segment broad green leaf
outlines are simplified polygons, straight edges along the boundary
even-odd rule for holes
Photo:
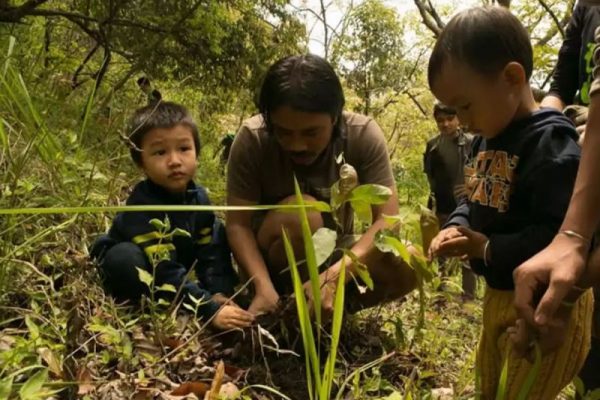
[[[579,376],[576,376],[573,380],[572,382],[575,388],[577,394],[581,397],[583,397],[585,393],[585,388],[583,382]]]
[[[372,211],[371,204],[363,201],[358,200],[349,201],[353,209],[359,222],[363,224],[368,224],[372,223]]]
[[[600,389],[596,389],[586,394],[587,395],[583,398],[586,400],[600,400]]]
[[[162,298],[159,298],[157,302],[158,305],[164,306],[168,306],[172,303],[170,303],[166,300]]]
[[[165,283],[165,284],[162,285],[156,290],[161,291],[175,293],[177,293],[177,290],[175,286],[174,285]]]
[[[411,256],[405,244],[398,239],[394,237],[380,233],[377,233],[375,240],[375,245],[380,251],[385,252],[391,252],[396,256],[402,258],[407,264],[411,265]]]
[[[160,219],[154,218],[155,219],[151,219],[149,222],[154,228],[160,231],[166,230],[165,229],[165,224]]]
[[[141,268],[137,267],[136,267],[138,274],[139,280],[145,284],[148,288],[152,287],[153,278],[151,274],[147,271]]]
[[[19,395],[22,400],[29,400],[40,399],[39,395],[42,389],[43,385],[47,382],[48,376],[48,369],[42,369],[28,379],[23,385],[19,391]]]
[[[349,197],[349,201],[358,201],[367,203],[372,205],[385,204],[392,195],[392,190],[386,186],[375,184],[365,184],[358,186],[352,190]]]
[[[318,266],[322,265],[331,255],[335,249],[336,245],[337,235],[336,231],[326,228],[319,228],[312,236],[314,242],[316,262]]]
[[[176,236],[191,237],[191,234],[187,231],[179,228],[175,228],[172,232],[172,236]]]
[[[5,379],[1,380],[0,381],[0,400],[8,400],[11,393],[13,380],[13,376],[11,376]]]

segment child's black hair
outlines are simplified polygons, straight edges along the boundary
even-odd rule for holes
[[[453,108],[446,105],[440,102],[436,102],[434,105],[433,110],[433,115],[435,119],[440,114],[452,115],[456,116],[457,115],[457,111]]]
[[[268,131],[272,132],[270,114],[279,107],[288,106],[299,111],[329,114],[335,123],[333,135],[337,135],[341,131],[342,113],[345,102],[343,91],[340,81],[332,66],[324,59],[315,55],[308,54],[302,55],[289,56],[278,61],[269,68],[263,81],[258,100],[259,111],[262,115]]]
[[[129,123],[129,139],[135,146],[130,146],[130,153],[133,160],[138,166],[141,166],[141,144],[144,137],[149,131],[158,128],[168,129],[180,125],[186,126],[191,131],[197,157],[199,154],[201,145],[197,126],[194,122],[188,110],[183,106],[179,104],[171,102],[161,102],[155,105],[149,105],[141,108],[135,111]]]
[[[494,6],[472,8],[459,13],[453,17],[443,30],[438,38],[430,57],[428,69],[428,81],[431,89],[434,81],[439,75],[445,63],[451,61],[464,63],[475,71],[485,75],[494,75],[502,71],[509,62],[517,62],[523,66],[528,81],[531,76],[533,69],[533,52],[528,32],[516,17],[504,7]]]

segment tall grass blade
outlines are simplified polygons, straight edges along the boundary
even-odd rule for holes
[[[301,207],[299,211],[305,251],[306,263],[313,295],[314,307],[314,313],[316,318],[317,328],[317,347],[320,347],[320,329],[322,320],[321,317],[321,306],[320,285],[319,272],[312,237],[312,233],[308,221],[307,213],[305,208]],[[297,180],[294,176],[295,191],[298,205],[304,206],[304,200]]]
[[[509,361],[510,347],[507,346],[506,355],[505,353],[504,361],[500,377],[496,396],[496,400],[505,400],[507,395],[508,367]]]
[[[520,390],[518,395],[517,400],[527,400],[530,392],[538,377],[541,367],[542,361],[542,357],[541,350],[539,345],[536,341],[534,344],[534,354],[535,352],[534,362]]]
[[[317,388],[321,387],[320,367],[320,362],[310,319],[310,311],[306,302],[303,285],[300,277],[293,249],[285,230],[282,230],[285,251],[290,267],[298,316],[303,343],[305,356],[307,383],[310,399],[314,400],[313,387]],[[315,382],[315,386],[313,386],[313,375]]]
[[[346,269],[345,258],[342,258],[342,263],[340,273],[337,284],[332,324],[330,351],[326,361],[320,399],[330,399],[335,369],[335,365],[337,354],[344,311],[345,283],[345,277]]]

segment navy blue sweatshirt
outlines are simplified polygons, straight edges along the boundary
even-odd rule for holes
[[[135,243],[142,248],[149,260],[158,256],[161,260],[158,264],[165,273],[182,276],[182,268],[188,271],[193,265],[199,282],[186,282],[186,291],[198,298],[202,297],[206,303],[199,308],[199,313],[205,317],[210,317],[218,310],[219,305],[209,299],[212,294],[221,293],[228,296],[232,294],[236,276],[231,264],[231,254],[226,239],[223,227],[211,211],[181,211],[173,212],[149,211],[147,212],[130,212],[118,213],[108,234],[112,238],[118,242],[127,241]],[[174,195],[148,179],[137,184],[127,201],[126,205],[211,205],[205,189],[190,182],[186,193]],[[181,228],[190,233],[191,237],[183,236],[174,236],[170,238],[161,237],[158,231],[149,221],[153,219],[165,220],[167,215],[172,229]],[[166,281],[173,281],[166,276]]]
[[[473,141],[473,151],[465,170],[465,183],[467,187],[468,199],[462,202],[450,216],[445,226],[460,225],[469,227],[473,230],[485,234],[489,239],[490,257],[487,268],[481,259],[470,260],[473,270],[484,277],[490,287],[502,290],[514,290],[512,275],[514,269],[548,245],[556,234],[564,218],[573,189],[580,157],[580,149],[577,144],[578,136],[572,123],[560,113],[551,109],[542,109],[525,118],[513,122],[497,136],[488,140],[478,137]]]

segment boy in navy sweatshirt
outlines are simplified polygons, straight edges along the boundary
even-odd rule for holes
[[[432,52],[428,69],[429,84],[436,97],[457,110],[460,120],[476,135],[470,160],[465,168],[465,183],[468,196],[449,217],[443,229],[431,243],[430,256],[459,257],[469,260],[474,271],[484,276],[487,283],[483,313],[483,329],[477,357],[477,366],[481,379],[482,399],[494,399],[504,361],[508,355],[507,399],[517,398],[532,366],[526,359],[518,357],[511,344],[509,330],[517,324],[517,316],[513,304],[514,291],[513,272],[519,265],[549,244],[561,225],[572,193],[580,156],[577,133],[570,121],[559,112],[549,109],[539,109],[533,98],[529,82],[533,68],[532,46],[526,30],[509,11],[501,7],[481,7],[464,11],[455,16],[443,30]],[[571,313],[567,329],[567,338],[558,350],[543,357],[539,375],[526,399],[554,399],[573,378],[581,367],[589,348],[592,296],[589,290],[575,304],[565,304],[566,311]],[[530,329],[526,334],[535,342],[536,334],[531,329],[520,326],[520,331]]]
[[[180,291],[184,302],[198,308],[198,314],[205,319],[213,318],[212,325],[220,329],[230,329],[248,326],[253,320],[252,315],[226,299],[233,293],[236,276],[231,264],[231,256],[223,227],[212,211],[150,211],[146,212],[125,212],[117,214],[107,235],[99,239],[93,246],[91,256],[98,260],[105,289],[118,300],[139,301],[142,295],[149,292],[148,286],[140,281],[138,267],[154,275],[154,288],[167,284]],[[197,127],[184,107],[170,102],[163,102],[157,105],[146,106],[135,112],[130,124],[131,156],[136,165],[142,169],[147,179],[137,184],[127,201],[127,205],[210,205],[206,190],[193,182],[197,166],[200,143]],[[156,295],[172,301],[175,294],[171,291],[159,290]],[[159,228],[149,222],[153,219],[168,221],[168,229]],[[195,269],[198,282],[185,280],[191,267]],[[171,234],[178,228],[190,234]]]

